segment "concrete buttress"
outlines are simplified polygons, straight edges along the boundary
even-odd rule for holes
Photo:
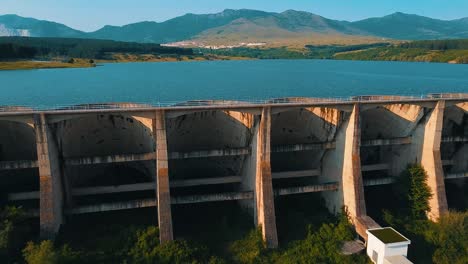
[[[444,177],[444,173],[442,165],[440,146],[441,142],[443,121],[445,105],[445,101],[439,101],[425,123],[424,132],[424,136],[422,146],[421,164],[426,171],[428,177],[427,182],[433,195],[429,201],[430,209],[428,216],[432,221],[437,221],[441,215],[447,212],[448,208],[445,189]]]
[[[153,133],[156,144],[156,167],[157,171],[156,184],[157,206],[158,210],[158,219],[160,234],[160,239],[161,243],[167,242],[173,240],[173,233],[172,220],[171,205],[170,188],[169,183],[168,160],[167,139],[166,137],[165,112],[162,110],[156,112],[153,121]]]
[[[360,147],[361,136],[359,104],[354,105],[354,106],[347,125],[346,130],[342,179],[343,183],[343,190],[344,204],[346,207],[351,218],[354,219],[366,215],[366,209],[365,204],[363,182],[361,172]]]
[[[255,188],[256,218],[257,225],[261,226],[264,240],[269,248],[276,248],[278,244],[275,213],[274,200],[270,159],[271,145],[270,147],[271,135],[271,108],[268,107],[263,108],[259,127],[257,131],[256,162]]]
[[[59,230],[63,220],[63,194],[61,170],[59,152],[56,141],[47,122],[45,114],[42,114],[34,116],[38,162],[40,182],[40,235],[42,239],[53,239]]]

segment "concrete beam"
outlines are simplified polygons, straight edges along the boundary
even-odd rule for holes
[[[430,209],[428,217],[436,222],[442,214],[448,212],[448,207],[446,197],[444,179],[444,175],[441,157],[440,149],[445,105],[445,101],[439,101],[436,106],[430,114],[424,128],[424,136],[422,144],[422,151],[421,164],[426,171],[428,177],[427,182],[432,192],[432,196],[429,201]]]
[[[76,188],[72,190],[72,195],[75,196],[99,195],[105,194],[118,193],[128,192],[147,191],[154,190],[156,183],[152,182],[145,183],[140,183],[123,185],[109,186],[83,187],[85,188]]]
[[[38,168],[38,161],[36,160],[18,160],[16,161],[0,161],[0,171],[3,170],[8,170],[25,169]]]
[[[142,161],[155,160],[155,152],[149,152],[151,153],[131,154],[123,154],[103,156],[88,157],[74,158],[69,158],[65,160],[65,164],[69,166],[86,165],[100,164],[111,163],[120,163],[125,162]]]
[[[81,214],[112,211],[122,210],[126,210],[140,208],[152,207],[156,207],[157,203],[155,199],[145,199],[143,200],[135,200],[122,202],[108,203],[96,204],[84,206],[75,207],[66,211],[67,214]]]
[[[156,188],[158,211],[158,218],[160,234],[160,242],[165,243],[173,240],[173,234],[170,191],[168,164],[168,156],[166,132],[166,125],[165,112],[162,110],[155,112],[155,117],[152,122],[153,126],[153,134],[156,144],[156,166],[157,170],[156,181]]]
[[[120,202],[109,203],[105,203],[83,206],[72,208],[71,210],[67,210],[67,214],[80,214],[100,212],[134,209],[152,207],[158,207],[157,202],[153,199],[142,199],[140,200],[136,200]],[[237,192],[233,193],[225,193],[213,194],[201,195],[181,196],[171,197],[171,204],[188,204],[210,202],[225,201],[236,200],[253,199],[253,192]]]
[[[453,179],[468,178],[468,172],[463,172],[465,173],[461,172],[463,173],[451,173],[446,175],[445,178],[446,179]]]
[[[323,183],[325,184],[321,184],[302,186],[296,187],[282,188],[276,189],[274,190],[275,196],[291,195],[296,194],[311,193],[329,191],[334,191],[338,189],[339,188],[338,183]]]
[[[257,132],[256,161],[255,191],[256,215],[257,225],[261,226],[263,237],[268,248],[276,248],[278,245],[278,239],[277,235],[274,199],[270,158],[271,146],[270,148],[271,136],[271,108],[268,107],[263,108],[260,123]]]
[[[34,115],[34,120],[36,140],[40,181],[40,236],[45,239],[50,239],[55,237],[55,235],[59,230],[63,220],[63,201],[62,178],[61,166],[59,156],[59,151],[55,139],[47,122],[45,114]]]
[[[272,153],[287,152],[295,152],[312,150],[333,149],[335,148],[335,142],[323,142],[325,143],[321,143],[301,144],[285,145],[273,146],[271,150]]]
[[[446,137],[442,138],[441,142],[443,143],[447,143],[464,142],[468,142],[468,137]]]
[[[375,171],[379,171],[388,170],[390,168],[389,164],[385,163],[381,163],[383,164],[379,164],[365,165],[361,166],[361,170],[362,172]]]
[[[69,158],[65,160],[65,164],[70,166],[99,164],[112,163],[132,162],[137,161],[144,161],[155,160],[156,152],[148,152],[150,153],[130,154],[121,154],[104,156],[88,157],[73,158]],[[173,152],[169,153],[169,159],[180,159],[201,158],[214,157],[233,156],[248,155],[250,152],[250,148],[238,148],[234,149],[230,148],[222,149],[207,150],[187,152]]]
[[[292,171],[278,172],[272,173],[272,178],[275,179],[286,179],[291,178],[310,177],[319,176],[321,172],[320,173],[320,169],[316,169],[314,170],[310,170]]]
[[[35,191],[31,192],[27,192],[15,193],[11,193],[7,195],[8,199],[8,201],[16,201],[31,200],[35,200],[39,199],[40,195],[40,192],[38,191]]]
[[[361,145],[361,147],[382,146],[399,145],[406,145],[411,144],[412,140],[411,137],[405,137],[401,138],[381,139],[366,140],[362,140]]]
[[[171,152],[169,155],[169,159],[182,159],[199,158],[216,157],[233,156],[237,156],[246,155],[250,154],[250,148],[246,147],[247,148],[228,148],[222,149],[206,150],[187,152]]]
[[[190,204],[194,203],[215,202],[222,201],[245,200],[254,199],[254,194],[250,191],[245,192],[220,193],[216,194],[198,195],[185,196],[181,196],[171,197],[172,204]]]
[[[229,184],[236,183],[240,183],[241,181],[241,176],[226,176],[228,177],[210,178],[191,179],[189,180],[181,180],[171,181],[170,186],[171,188],[188,187],[197,186],[208,185]]]
[[[364,179],[364,185],[365,187],[370,186],[375,186],[392,184],[394,183],[396,179],[392,177],[386,177],[384,178]]]

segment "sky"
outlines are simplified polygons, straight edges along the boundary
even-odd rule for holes
[[[114,25],[118,26],[141,21],[154,21],[161,22],[188,13],[202,14],[219,12],[225,9],[238,9],[245,8],[276,12],[280,12],[290,9],[312,12],[328,18],[335,19],[353,21],[371,17],[377,17],[387,15],[398,11],[406,13],[416,14],[441,19],[453,19],[468,17],[468,0],[228,0],[111,0],[0,0],[0,14],[13,14],[58,22],[77,29],[87,31],[94,31],[105,25]]]

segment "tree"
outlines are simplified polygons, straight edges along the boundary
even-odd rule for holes
[[[128,257],[128,263],[146,264],[161,263],[159,264],[186,263],[207,263],[210,261],[213,263],[220,263],[217,259],[213,258],[210,259],[207,253],[207,249],[188,242],[184,240],[178,240],[165,243],[161,245],[159,242],[159,228],[151,226],[146,229],[138,231],[135,245],[129,250]]]
[[[432,258],[433,262],[437,264],[457,264],[468,263],[468,212],[451,212],[442,216],[441,217],[438,223],[431,223],[430,228],[425,233],[426,239],[433,244],[436,248]]]
[[[257,228],[258,229],[253,230],[243,239],[233,242],[230,247],[230,250],[236,263],[243,263],[247,264],[260,263],[268,263],[265,257],[266,251],[266,246],[262,236],[261,229]]]
[[[419,165],[410,165],[398,178],[394,190],[397,197],[400,209],[398,218],[406,217],[410,217],[409,221],[418,220],[423,220],[427,219],[426,213],[430,210],[429,200],[432,196],[431,191],[427,183],[427,174],[423,167]]]
[[[53,242],[49,240],[46,240],[36,244],[36,243],[29,241],[26,246],[23,250],[23,255],[26,263],[31,264],[79,264],[85,262],[83,254],[79,252],[73,251],[67,244],[63,245],[60,249],[55,249]]]
[[[23,251],[23,253],[25,260],[28,264],[53,264],[58,263],[58,257],[53,245],[52,241],[47,240],[40,243],[41,244],[36,244],[32,242],[29,242]]]
[[[19,207],[11,207],[7,206],[7,207],[0,211],[0,258],[12,260],[15,255],[19,254],[18,249],[22,248],[27,240],[27,234],[29,230],[28,226],[23,224],[26,218],[24,211]]]

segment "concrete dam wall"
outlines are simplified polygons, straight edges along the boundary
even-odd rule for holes
[[[237,201],[253,215],[255,224],[261,226],[264,238],[269,247],[276,247],[278,243],[276,224],[275,197],[279,196],[319,192],[322,196],[330,212],[337,213],[345,205],[359,235],[366,239],[365,230],[379,225],[367,215],[364,191],[368,186],[391,185],[408,164],[421,164],[427,171],[429,185],[433,193],[429,217],[435,221],[448,210],[445,181],[454,181],[465,186],[468,173],[468,95],[454,97],[428,98],[417,99],[404,97],[359,99],[348,101],[331,101],[308,98],[288,98],[261,104],[207,101],[197,105],[184,104],[167,107],[157,107],[123,104],[110,104],[100,108],[78,107],[38,111],[22,108],[1,108],[0,119],[0,199],[9,204],[23,205],[33,217],[38,217],[42,238],[53,238],[66,218],[78,214],[149,207],[156,207],[162,243],[173,239],[172,213],[170,208],[179,204],[202,203],[220,201]]]

